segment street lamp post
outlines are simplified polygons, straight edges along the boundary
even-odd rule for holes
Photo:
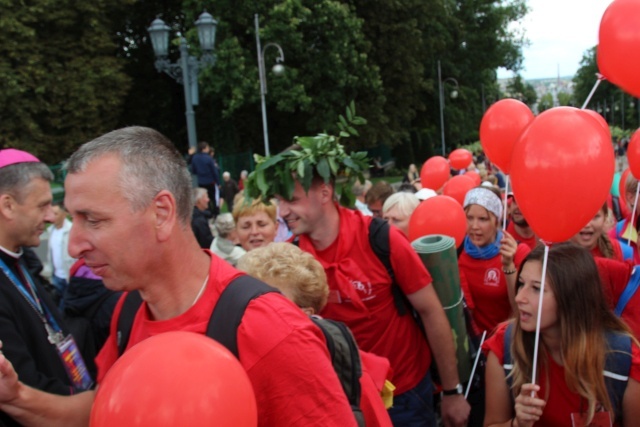
[[[271,70],[277,75],[282,75],[285,70],[284,65],[280,64],[284,61],[284,54],[280,45],[276,43],[268,43],[262,48],[259,33],[259,18],[258,14],[255,14],[255,25],[256,41],[258,61],[261,99],[261,107],[263,127],[263,133],[265,152],[265,156],[270,156],[266,107],[266,102],[265,102],[267,90],[266,72],[264,62],[264,56],[267,48],[272,47],[277,48],[279,55],[276,59],[276,63]]]
[[[195,148],[197,141],[195,119],[193,107],[199,105],[198,80],[198,74],[201,67],[212,66],[216,63],[216,57],[213,52],[215,41],[216,30],[218,22],[208,13],[204,11],[195,23],[197,29],[201,48],[203,53],[200,59],[189,54],[186,39],[180,34],[180,61],[172,64],[168,58],[169,38],[170,27],[160,18],[156,18],[147,30],[150,36],[156,58],[155,65],[157,71],[166,73],[179,83],[183,84],[186,108],[185,112],[189,145],[190,148]]]
[[[444,84],[449,81],[455,84],[455,89],[451,93],[451,97],[455,99],[457,97],[458,93],[457,89],[459,88],[458,82],[455,78],[449,77],[443,80],[441,74],[441,65],[438,59],[438,80],[439,96],[440,118],[441,131],[442,151],[442,156],[445,157],[445,142],[444,119],[444,109],[445,105],[444,94]]]

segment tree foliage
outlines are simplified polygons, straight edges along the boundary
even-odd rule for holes
[[[621,126],[624,120],[625,128],[640,127],[640,104],[632,96],[628,95],[614,85],[607,81],[603,80],[593,95],[587,107],[600,113],[610,125],[614,125]],[[574,105],[581,107],[591,91],[598,78],[598,71],[596,57],[596,47],[588,49],[584,54],[578,70],[573,79],[574,85]]]
[[[115,56],[116,46],[113,40],[111,19],[116,16],[129,4],[130,0],[97,0],[89,2],[79,2],[64,0],[41,0],[27,3],[13,0],[0,0],[3,12],[0,16],[0,145],[28,150],[48,162],[54,163],[63,159],[82,143],[112,129],[122,113],[122,101],[129,87],[130,78],[122,72],[123,62]]]
[[[194,22],[205,7],[219,22],[216,44],[217,64],[200,73],[200,105],[195,108],[199,139],[208,140],[223,154],[249,150],[263,152],[254,14],[259,14],[261,44],[278,43],[284,49],[286,73],[281,77],[270,73],[277,51],[269,48],[265,55],[268,89],[266,104],[272,152],[288,147],[297,135],[340,132],[334,121],[344,105],[354,99],[369,125],[361,130],[361,136],[344,141],[347,151],[381,144],[396,146],[400,164],[424,159],[439,146],[440,131],[437,62],[441,61],[442,77],[457,79],[459,98],[447,101],[444,109],[446,142],[449,148],[477,141],[479,123],[485,109],[500,97],[495,70],[500,66],[519,71],[525,37],[510,25],[527,14],[525,0],[265,0],[261,2],[233,0],[100,0],[78,3],[67,0],[35,0],[26,5],[15,0],[0,0],[5,12],[0,19],[2,99],[0,143],[26,148],[52,162],[60,161],[79,144],[113,128],[133,124],[153,127],[168,135],[181,149],[186,150],[185,108],[182,87],[166,75],[157,73],[146,29],[157,14],[173,29],[172,61],[179,59],[175,43],[178,31],[188,38],[192,54],[199,54]]]

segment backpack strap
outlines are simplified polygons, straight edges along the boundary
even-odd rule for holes
[[[116,339],[117,337],[118,354],[119,356],[123,354],[127,346],[135,317],[142,303],[142,299],[138,291],[131,291],[126,294],[118,320],[117,327],[117,332]]]
[[[605,358],[605,368],[603,374],[605,378],[605,383],[612,406],[615,412],[617,421],[622,419],[622,406],[624,394],[627,386],[632,363],[631,350],[631,338],[627,335],[614,332],[607,332],[606,337],[608,345],[608,351]]]
[[[620,297],[616,306],[614,312],[617,316],[621,316],[622,313],[626,307],[630,300],[634,295],[640,286],[640,269],[637,265],[633,270],[630,278],[623,292]]]
[[[633,250],[633,248],[624,242],[618,240],[624,260],[629,260],[633,261],[634,257]]]
[[[344,323],[312,316],[310,318],[322,331],[325,337],[327,343],[327,347],[330,354],[333,367],[341,383],[343,389],[349,401],[353,413],[359,426],[365,426],[364,417],[360,406],[361,398],[361,393],[360,378],[362,374],[362,367],[358,347],[354,338],[351,332]]]
[[[504,338],[503,350],[504,354],[503,359],[503,367],[505,374],[506,379],[509,390],[511,390],[513,382],[512,378],[510,375],[513,369],[513,361],[511,353],[511,344],[513,336],[513,324],[509,323],[505,331]]]
[[[384,266],[392,282],[391,288],[395,306],[400,316],[404,316],[408,313],[411,306],[405,294],[397,284],[394,271],[391,262],[390,239],[389,241],[390,226],[387,221],[380,218],[374,217],[370,223],[369,228],[369,243],[372,250],[376,256]]]
[[[259,280],[248,275],[243,275],[231,281],[227,287],[223,290],[210,318],[207,328],[206,335],[214,339],[223,345],[239,359],[239,354],[237,344],[237,330],[241,322],[246,308],[253,299],[270,292],[280,292],[276,289]]]

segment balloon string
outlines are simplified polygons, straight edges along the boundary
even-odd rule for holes
[[[503,231],[507,230],[506,229],[507,213],[508,206],[507,202],[509,186],[509,176],[510,175],[506,174],[505,179],[506,183],[505,184],[504,203],[503,224]]]
[[[482,346],[484,342],[486,337],[487,332],[486,329],[483,333],[477,352],[474,363],[468,383],[464,398],[467,399],[473,381],[472,381],[478,364],[480,355],[482,351]]]
[[[589,103],[597,88],[601,82],[602,80],[606,80],[604,76],[598,73],[596,73],[597,79],[592,89],[584,103],[581,108],[581,109],[585,109]]]
[[[535,341],[533,359],[532,380],[531,378],[532,384],[536,384],[537,366],[538,358],[538,354],[540,335],[540,328],[542,312],[544,291],[545,287],[547,263],[549,250],[549,246],[545,243],[545,249],[543,261],[541,283],[539,295],[539,302],[537,316],[536,326]],[[534,392],[532,392],[532,397],[534,397]]]
[[[632,227],[636,227],[635,215],[636,213],[639,195],[640,189],[640,183],[637,187],[634,204],[632,212],[631,221],[631,225]],[[629,234],[627,245],[631,246],[631,233]]]

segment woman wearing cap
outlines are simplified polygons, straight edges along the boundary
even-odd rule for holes
[[[501,230],[499,225],[503,214],[502,203],[498,191],[488,187],[476,187],[468,192],[463,205],[467,220],[467,234],[463,243],[463,250],[459,257],[459,266],[461,285],[468,306],[471,310],[473,319],[479,332],[484,330],[491,331],[500,323],[508,319],[512,308],[517,268],[530,250],[527,245],[517,243],[509,233]]]
[[[235,240],[237,239],[236,226],[232,214],[228,213],[224,213],[217,216],[214,224],[217,234],[212,243],[210,248],[211,252],[233,265],[235,266],[238,261],[246,252],[243,248],[236,246]]]

